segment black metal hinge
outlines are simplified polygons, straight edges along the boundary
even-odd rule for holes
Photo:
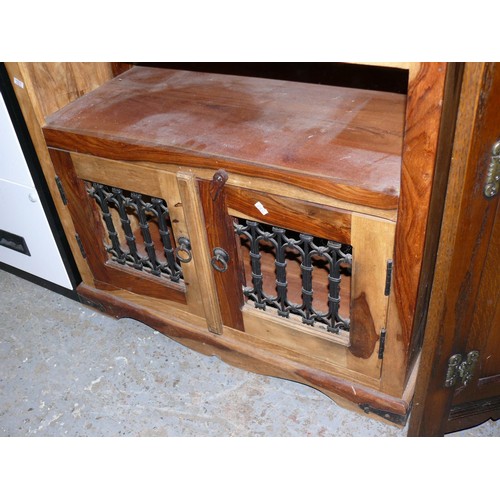
[[[61,181],[59,177],[57,176],[56,175],[55,180],[56,184],[58,188],[62,201],[64,205],[67,205],[67,200],[65,192]]]
[[[390,259],[387,261],[386,274],[385,290],[384,292],[385,296],[389,296],[390,294],[393,265],[393,261]]]
[[[367,414],[372,413],[381,417],[393,423],[401,426],[405,426],[409,413],[409,408],[405,415],[399,414],[389,411],[372,407],[370,404],[366,403],[357,405]]]
[[[77,242],[81,253],[83,258],[86,259],[87,257],[86,253],[83,246],[82,242],[78,234],[75,234],[75,238]]]
[[[379,348],[378,355],[378,359],[383,359],[384,352],[385,348],[386,330],[385,328],[382,328],[380,333]]]

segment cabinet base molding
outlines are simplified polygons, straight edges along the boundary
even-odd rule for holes
[[[320,369],[314,368],[252,344],[244,338],[240,340],[230,336],[213,334],[204,327],[200,318],[199,324],[192,324],[165,315],[108,292],[99,290],[82,283],[76,290],[82,303],[118,319],[129,318],[139,321],[187,347],[205,355],[216,356],[227,364],[262,375],[271,376],[302,383],[318,390],[326,395],[341,407],[402,428],[406,423],[411,408],[411,400],[393,397]]]
[[[466,402],[461,404],[452,406],[449,415],[445,433],[453,432],[481,424],[489,420],[496,420],[500,419],[500,396],[490,398]]]

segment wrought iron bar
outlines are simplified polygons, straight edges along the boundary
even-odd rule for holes
[[[323,323],[329,332],[337,333],[341,330],[348,331],[350,324],[349,318],[345,318],[340,315],[340,297],[341,275],[350,273],[352,262],[351,246],[332,241],[326,241],[308,234],[299,234],[282,228],[269,226],[249,220],[244,221],[239,219],[234,224],[235,231],[244,241],[248,241],[252,282],[252,286],[245,286],[242,293],[253,302],[256,308],[264,309],[268,306],[277,310],[279,316],[288,317],[292,314],[301,317],[304,324],[315,326]],[[313,271],[321,265],[328,268],[328,298],[326,311],[317,310],[314,306]],[[292,303],[288,295],[289,291],[287,279],[287,262],[293,253],[294,260],[300,260],[301,278],[301,304]],[[263,243],[272,248],[275,255],[275,284],[276,296],[264,292],[264,280],[268,279],[261,272],[261,260],[264,249]]]
[[[111,244],[104,243],[106,250],[114,261],[157,276],[165,276],[174,282],[179,282],[182,278],[182,270],[179,262],[175,257],[174,249],[172,245],[170,229],[170,219],[167,205],[164,200],[133,192],[129,193],[116,187],[112,187],[97,183],[93,183],[87,187],[88,194],[96,201],[101,211]],[[151,231],[152,222],[157,225],[165,260],[161,259],[155,247],[155,240]],[[112,214],[114,210],[118,215],[126,242],[120,241],[120,235],[114,224]],[[137,218],[140,231],[134,234],[131,217]],[[139,248],[144,246],[145,254],[141,254]]]
[[[127,245],[130,248],[126,255],[127,262],[133,267],[139,270],[142,270],[143,266],[141,257],[138,252],[135,237],[131,228],[131,223],[127,213],[127,208],[131,206],[130,203],[131,199],[123,194],[122,190],[112,186],[111,191],[113,195],[109,200],[115,207],[118,211],[122,228],[124,232]]]
[[[105,247],[108,253],[112,254],[114,260],[121,264],[125,264],[126,260],[125,254],[121,248],[118,235],[113,223],[112,216],[109,210],[109,201],[112,197],[112,193],[107,190],[105,190],[103,185],[98,183],[93,183],[87,190],[88,194],[96,200],[100,207],[103,218],[111,244],[111,246],[105,244]]]
[[[141,194],[137,193],[131,193],[130,197],[132,201],[129,202],[129,206],[133,208],[139,219],[139,226],[141,230],[144,241],[144,244],[148,259],[141,259],[141,264],[149,267],[151,273],[156,276],[160,276],[161,274],[160,266],[156,256],[156,253],[148,222],[147,212],[152,212],[152,204],[144,201]]]

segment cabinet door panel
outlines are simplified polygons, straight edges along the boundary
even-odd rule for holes
[[[258,192],[228,183],[219,190],[207,180],[200,180],[199,184],[211,249],[222,248],[228,253],[227,270],[214,271],[224,324],[265,340],[271,339],[281,346],[334,363],[371,377],[379,378],[381,365],[378,354],[379,335],[386,323],[388,298],[385,294],[387,261],[392,257],[394,238],[394,223],[316,204]],[[243,314],[243,324],[227,323]]]
[[[488,406],[483,400],[489,398],[496,401],[497,411],[500,404],[500,274],[498,270],[498,264],[500,257],[500,204],[497,200],[496,215],[481,275],[481,281],[478,287],[478,293],[475,304],[470,331],[464,352],[479,351],[479,358],[474,368],[473,379],[466,385],[460,386],[455,393],[452,402],[452,413],[459,411],[455,408],[464,405],[471,407],[475,401],[478,410]]]
[[[186,304],[186,289],[173,229],[173,219],[170,214],[168,193],[162,190],[159,176],[144,176],[139,184],[132,186],[124,163],[120,175],[106,164],[104,168],[97,168],[100,163],[91,164],[97,160],[90,157],[85,179],[78,177],[69,154],[51,149],[51,155],[65,191],[69,208],[80,240],[94,277],[96,286],[121,288],[140,295],[173,301],[182,304]],[[99,172],[98,176],[91,175],[93,170]]]

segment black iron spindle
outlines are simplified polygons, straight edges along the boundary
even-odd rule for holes
[[[152,238],[148,222],[147,211],[152,210],[152,204],[145,202],[140,194],[136,193],[131,193],[130,195],[132,202],[129,204],[134,208],[139,220],[139,224],[144,242],[145,249],[149,259],[143,259],[143,264],[149,267],[152,274],[156,276],[161,276],[161,271],[160,266],[157,260],[155,247]]]
[[[109,200],[113,202],[118,211],[122,227],[129,250],[127,258],[131,263],[134,268],[141,270],[143,266],[141,257],[138,252],[135,237],[131,228],[131,223],[126,210],[130,200],[130,198],[125,197],[121,189],[114,187],[111,190],[113,197]]]
[[[174,250],[172,246],[169,227],[167,222],[169,219],[169,215],[168,208],[162,199],[158,198],[152,198],[151,202],[157,213],[157,216],[159,228],[159,233],[161,238],[166,259],[166,264],[162,266],[162,270],[167,273],[172,281],[177,282],[181,277],[181,269],[175,260]]]
[[[86,191],[99,205],[111,244],[105,244],[106,251],[111,254],[114,261],[120,264],[130,266],[142,271],[146,271],[156,276],[167,276],[172,282],[178,282],[183,278],[182,269],[176,258],[170,235],[170,222],[168,208],[164,200],[137,193],[130,193],[129,197],[119,188],[107,186],[97,183],[93,183]],[[153,221],[157,224],[166,261],[162,261],[156,251],[154,239],[150,229]],[[117,212],[121,223],[126,243],[122,244],[113,222],[112,215],[113,209]],[[139,219],[140,234],[134,235],[129,214]],[[140,255],[138,248],[138,236],[142,236],[141,244],[143,244],[147,255]],[[127,246],[129,251],[124,251]]]
[[[275,259],[276,277],[277,302],[278,306],[278,315],[285,317],[289,317],[289,312],[287,306],[287,292],[286,267],[287,265],[285,255],[285,243],[283,238],[285,234],[285,230],[277,227],[272,227],[276,240],[276,255]]]
[[[266,301],[264,300],[263,283],[263,277],[261,271],[261,258],[259,245],[258,224],[253,221],[246,221],[248,226],[251,237],[251,245],[250,254],[252,274],[252,281],[256,298],[256,308],[265,309],[266,305]]]
[[[118,234],[115,228],[109,208],[109,201],[113,195],[105,190],[103,185],[98,183],[92,183],[92,186],[87,191],[99,204],[111,244],[111,249],[106,245],[107,251],[113,254],[117,262],[124,265],[126,261],[126,257],[121,247],[119,240]]]
[[[303,303],[302,308],[304,312],[303,322],[310,325],[314,325],[314,317],[312,305],[313,296],[312,279],[312,273],[313,269],[312,264],[310,245],[314,239],[311,235],[300,234],[300,239],[303,245],[302,260],[300,267],[302,271],[302,297]]]

